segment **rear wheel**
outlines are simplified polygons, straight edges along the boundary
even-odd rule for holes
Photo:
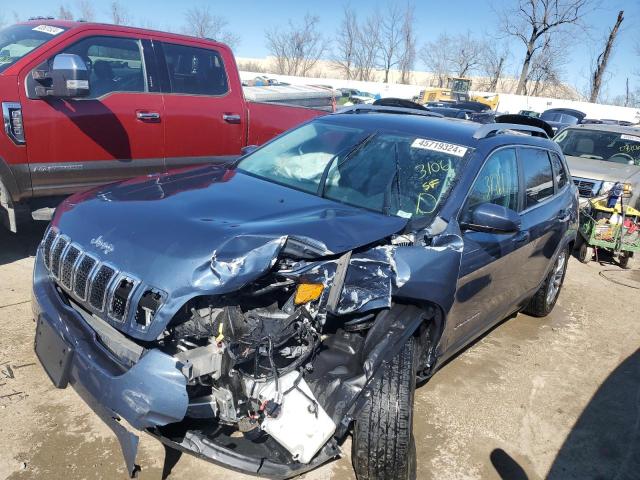
[[[569,248],[564,248],[558,255],[552,268],[540,288],[531,299],[524,312],[533,316],[540,317],[548,315],[554,307],[560,292],[564,279],[568,262],[569,252]]]
[[[414,338],[410,338],[401,351],[392,359],[381,366],[382,372],[372,385],[370,397],[356,418],[352,446],[352,462],[358,480],[413,480],[416,475],[416,449],[412,430],[413,416],[413,406],[416,376],[417,345]]]

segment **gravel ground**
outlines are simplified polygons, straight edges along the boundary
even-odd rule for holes
[[[504,322],[452,360],[416,392],[415,421],[419,479],[614,479],[619,480],[640,479],[640,271],[625,272],[609,264],[581,264],[572,258],[561,297],[553,313],[546,320],[519,315]],[[33,254],[45,227],[38,225],[16,237],[0,230],[0,479],[62,478],[66,479],[126,478],[119,447],[109,429],[87,408],[71,388],[55,390],[37,362],[32,350],[34,327],[29,300]],[[217,478],[249,478],[183,454],[170,471],[169,479]],[[142,479],[162,479],[164,451],[158,442],[143,434],[138,457]],[[347,440],[342,458],[306,475],[306,479],[353,479]],[[601,275],[627,284],[612,283]]]

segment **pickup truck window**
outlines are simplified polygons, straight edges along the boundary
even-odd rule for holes
[[[171,93],[218,96],[227,93],[228,89],[227,77],[222,60],[218,52],[213,50],[174,44],[163,43],[164,54],[170,81]]]
[[[0,72],[1,72],[35,49],[67,30],[65,28],[46,25],[14,25],[0,30]]]
[[[70,53],[79,55],[85,60],[90,72],[90,98],[96,98],[114,92],[145,92],[145,77],[140,44],[138,40],[127,38],[97,36],[83,39],[66,49],[64,53]]]

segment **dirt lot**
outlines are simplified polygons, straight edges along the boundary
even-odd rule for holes
[[[605,280],[600,273],[640,288],[640,271],[622,272],[616,266],[598,264],[582,265],[573,258],[556,310],[546,320],[520,315],[503,323],[458,356],[416,392],[415,429],[418,457],[418,479],[436,479],[640,479],[640,291]],[[61,478],[68,480],[86,478],[126,478],[118,444],[108,428],[85,406],[71,389],[55,390],[37,363],[32,350],[34,325],[29,301],[33,254],[45,226],[38,226],[16,238],[0,230],[0,479]],[[219,478],[247,478],[184,454],[170,472],[170,479]],[[154,439],[142,435],[139,459],[142,480],[162,478],[164,450]],[[304,476],[308,479],[353,479],[347,441],[344,457]]]

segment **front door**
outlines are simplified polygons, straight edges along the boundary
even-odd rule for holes
[[[159,61],[167,75],[164,98],[165,109],[166,159],[167,168],[175,168],[203,163],[227,161],[238,156],[244,144],[246,122],[242,92],[233,90],[235,82],[229,82],[230,69],[235,69],[235,64],[226,50],[219,51],[211,47],[156,42]]]
[[[68,194],[91,186],[152,172],[164,170],[164,157],[163,106],[161,94],[149,92],[150,80],[144,62],[143,40],[139,38],[115,36],[110,32],[96,33],[80,39],[75,39],[55,53],[72,53],[83,57],[90,71],[90,95],[86,98],[72,99],[38,98],[30,91],[22,93],[23,114],[33,190],[36,196]],[[22,79],[29,88],[31,71],[47,59],[40,59],[22,72]]]
[[[492,233],[467,230],[462,232],[464,245],[455,299],[449,316],[447,336],[451,339],[447,348],[455,350],[490,327],[506,315],[515,298],[522,293],[521,268],[529,247],[527,231],[511,233]],[[506,148],[497,151],[490,156],[482,168],[471,190],[460,215],[461,220],[468,218],[474,208],[483,203],[494,203],[518,211],[520,206],[518,166],[515,148]]]

